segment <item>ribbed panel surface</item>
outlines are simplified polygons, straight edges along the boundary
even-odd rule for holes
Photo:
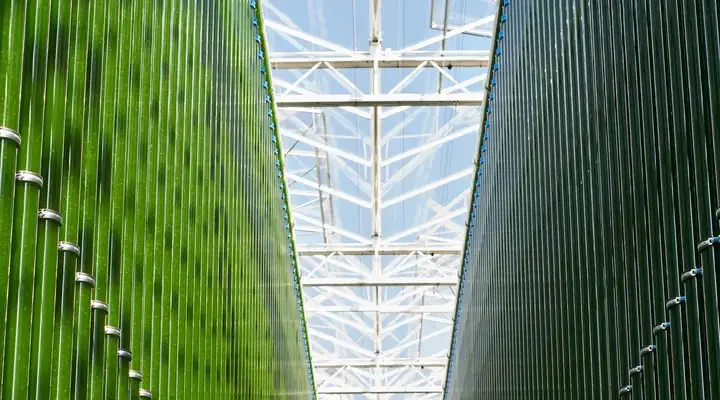
[[[282,166],[273,113],[274,108],[260,7],[255,0],[9,0],[0,2],[0,126],[0,198],[0,399],[266,399],[307,399],[313,397],[306,334]]]
[[[616,1],[606,0],[501,0],[493,72],[488,81],[488,97],[473,204],[446,398],[453,399],[607,399],[622,396],[649,399],[720,399],[720,334],[717,297],[720,235],[720,49],[717,0]]]

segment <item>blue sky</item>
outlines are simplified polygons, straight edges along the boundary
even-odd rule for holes
[[[351,49],[367,50],[369,35],[368,17],[369,11],[368,0],[272,0],[272,4],[288,15],[304,31]],[[384,0],[382,9],[383,43],[384,48],[399,49],[439,34],[437,30],[429,29],[431,0]],[[468,167],[473,156],[476,136],[468,135],[446,146],[418,172],[418,179],[407,179],[403,186],[397,186],[397,192],[410,190],[423,185],[428,181],[452,174]],[[450,120],[456,111],[455,106],[431,109],[432,114],[407,125],[388,149],[391,154],[411,149],[425,142],[427,138],[412,138],[413,135],[432,133],[437,127],[430,124],[436,114],[439,126]],[[451,0],[450,24],[458,25],[491,14],[494,6],[486,1],[464,0]],[[386,229],[388,235],[411,226],[417,218],[416,211],[424,202],[423,198],[416,203],[409,202],[389,211],[385,218],[389,220]],[[429,68],[403,91],[411,93],[431,93],[437,86],[439,72]],[[488,49],[489,39],[460,35],[448,41],[447,49]],[[436,201],[445,204],[470,185],[468,179],[446,189],[431,194]],[[330,130],[339,134],[355,134],[364,138],[369,130],[369,122],[348,114],[349,119],[357,126],[357,132],[350,132],[332,122]],[[350,210],[343,215],[359,216],[343,222],[353,229],[369,233],[370,227],[366,222],[370,215],[363,215],[363,210]],[[408,73],[409,69],[401,70],[385,69],[383,73],[382,85],[386,93]],[[367,92],[369,85],[369,74],[364,70],[342,71],[361,89]],[[273,51],[288,52],[297,51],[291,44],[271,32],[270,41]],[[383,120],[384,133],[410,117],[412,109]],[[477,69],[456,69],[447,71],[459,81],[473,77],[484,71]],[[346,89],[321,73],[317,73],[327,85],[325,90],[329,93],[347,93]],[[338,176],[333,185],[358,196],[357,185]],[[350,142],[337,142],[337,146],[353,153],[365,154],[362,147]],[[442,6],[445,0],[436,0],[436,21],[442,23]],[[406,164],[406,160],[387,169],[390,175]],[[481,85],[477,84],[470,89],[479,91]],[[428,49],[440,49],[438,43]],[[445,78],[444,87],[452,85]],[[309,50],[319,51],[324,49],[316,47]],[[287,76],[280,72],[275,72],[277,76]],[[466,15],[462,19],[456,15]],[[458,124],[457,129],[463,128]]]
[[[271,4],[289,16],[300,30],[350,49],[367,50],[369,33],[369,0],[270,0]],[[383,0],[382,15],[383,48],[399,49],[439,34],[438,30],[430,29],[431,0]],[[476,150],[477,133],[472,133],[446,144],[419,166],[393,190],[384,197],[391,198],[471,167]],[[427,207],[429,198],[440,204],[446,204],[469,188],[472,180],[469,176],[441,189],[432,191],[425,196],[393,206],[383,212],[383,236],[387,237],[433,218]],[[425,115],[407,124],[385,149],[388,155],[394,155],[421,145],[429,138],[416,136],[433,134],[461,110],[455,107],[426,108]],[[366,142],[331,138],[329,142],[342,150],[369,159],[369,121],[346,112],[339,113],[353,125],[350,132],[326,109],[329,119],[328,134],[332,136],[357,136]],[[334,198],[335,213],[342,228],[369,238],[371,234],[371,216],[369,211],[347,201]],[[451,0],[449,24],[458,26],[493,14],[496,6],[487,0]],[[431,93],[437,90],[439,72],[427,67],[415,82],[403,91],[409,93]],[[489,48],[489,39],[474,36],[460,35],[447,41],[447,50],[481,50]],[[356,182],[339,172],[337,166],[331,166],[333,187],[365,200],[370,198],[359,189]],[[322,85],[325,93],[348,94],[347,90],[335,81],[325,71],[316,73],[314,81]],[[383,69],[383,92],[387,92],[412,70]],[[369,87],[369,74],[367,70],[344,70],[345,76],[367,94]],[[387,135],[394,126],[409,121],[415,110],[411,109],[383,120],[382,135]],[[425,342],[420,356],[424,357],[448,347],[450,334]],[[274,32],[269,31],[272,52],[294,52],[299,50]],[[448,71],[458,81],[480,76],[484,69],[455,69]],[[479,122],[474,118],[463,118],[448,126],[453,132]],[[383,179],[391,176],[404,167],[412,158],[408,158],[385,169]],[[285,169],[299,171],[313,164],[302,164],[290,156]],[[301,71],[294,76],[289,71],[273,71],[274,78],[292,82]],[[302,236],[296,233],[298,243],[320,243],[320,235]],[[436,0],[435,22],[442,23],[443,0]],[[307,150],[312,148],[285,140],[283,146]],[[362,178],[367,171],[355,164],[349,163]],[[325,49],[300,41],[310,51],[322,51]],[[265,7],[266,18],[277,21],[277,17]],[[372,324],[372,314],[361,316],[365,323]],[[291,202],[296,205],[307,200],[291,196]],[[384,289],[386,296],[396,294],[400,289]],[[356,289],[358,295],[368,297],[367,289]],[[464,213],[454,220],[462,226],[465,218]],[[372,342],[367,340],[358,344],[371,349]],[[479,92],[482,84],[475,84],[470,90]],[[361,337],[359,333],[349,328],[351,337]],[[310,116],[299,116],[308,124],[312,123]],[[384,257],[383,265],[391,263],[393,257]],[[426,48],[433,51],[440,48],[439,43]],[[478,107],[464,111],[475,111],[478,116],[480,111]],[[444,88],[453,85],[445,79]],[[415,240],[416,233],[405,240]],[[417,356],[412,351],[404,356]],[[432,327],[423,323],[424,330]],[[289,126],[281,122],[281,129]]]

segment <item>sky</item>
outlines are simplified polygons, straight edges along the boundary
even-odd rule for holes
[[[273,10],[280,10],[302,31],[350,49],[367,51],[369,34],[369,0],[265,0],[265,19],[291,25]],[[452,133],[479,122],[480,107],[424,107],[417,118],[413,119],[419,110],[411,109],[382,120],[382,136],[395,132],[394,138],[383,148],[383,158],[388,158],[421,145],[444,126]],[[401,170],[408,169],[412,172],[384,195],[383,199],[392,198],[472,167],[478,135],[474,132],[446,144],[416,165],[408,158],[383,169],[382,179],[387,182]],[[442,25],[444,0],[382,0],[382,36],[384,49],[400,49],[442,33],[430,28],[431,8],[435,2],[435,22]],[[428,205],[431,201],[445,205],[471,188],[471,175],[459,180],[412,200],[402,202],[383,211],[383,237],[388,237],[434,218]],[[370,125],[368,120],[345,111],[325,109],[328,127],[324,132],[333,146],[365,159],[370,159]],[[369,193],[361,187],[369,188],[370,170],[358,164],[348,161],[346,172],[331,161],[330,171],[332,187],[369,202]],[[336,225],[368,239],[371,235],[371,211],[334,196],[333,208]],[[449,25],[459,26],[493,14],[496,7],[491,0],[450,0]],[[431,93],[437,91],[439,72],[427,67],[403,92],[410,93]],[[448,40],[447,50],[488,50],[491,40],[475,36],[460,35]],[[286,170],[315,181],[314,158],[286,157]],[[450,334],[423,342],[421,349],[411,349],[403,355],[427,357],[449,347]],[[314,72],[311,79],[324,93],[347,94],[348,90],[332,78],[328,70]],[[413,69],[383,69],[382,74],[383,93],[387,93]],[[344,76],[365,93],[369,93],[369,72],[365,70],[343,70]],[[299,51],[293,44],[275,32],[268,30],[271,53]],[[484,74],[484,69],[456,68],[448,71],[458,82]],[[322,234],[304,233],[296,230],[296,243],[322,243]],[[304,71],[273,71],[273,79],[294,82]],[[372,341],[353,329],[348,327],[349,336],[363,347],[372,348]],[[294,115],[313,129],[321,123],[307,112]],[[286,149],[313,150],[309,146],[284,139],[283,144]],[[352,289],[359,296],[372,301],[374,295],[367,289]],[[384,289],[383,301],[396,295],[403,289]],[[290,194],[293,206],[306,202],[309,198]],[[372,327],[372,314],[358,316],[360,322]],[[309,51],[321,51],[326,49],[298,40]],[[423,330],[427,333],[438,326],[432,322],[423,322]],[[387,256],[382,259],[383,268],[389,267],[395,258]],[[465,212],[452,220],[461,227],[466,217]],[[296,126],[281,121],[281,129],[297,130]],[[386,347],[396,345],[398,340],[391,338],[382,344]],[[480,92],[482,82],[469,87],[472,92]],[[452,298],[454,292],[447,288],[440,294]],[[351,241],[334,234],[330,241]],[[415,241],[420,232],[406,237],[404,241]],[[310,317],[309,324],[322,325],[322,321]],[[357,257],[358,261],[369,265],[371,260]],[[440,48],[439,43],[426,48],[433,51]],[[459,202],[455,207],[465,209],[466,202]],[[443,88],[453,85],[445,78]],[[283,91],[275,84],[276,95]],[[296,227],[303,224],[295,218]],[[401,328],[395,336],[404,335]],[[479,29],[492,30],[491,25]]]
[[[351,49],[367,50],[369,32],[368,19],[369,9],[368,0],[271,0],[270,4],[288,15],[304,31]],[[382,10],[383,48],[398,49],[437,35],[439,31],[430,29],[431,0],[384,0]],[[468,135],[445,146],[430,160],[422,164],[416,173],[387,195],[405,192],[467,168],[474,155],[476,136]],[[386,157],[410,149],[425,142],[427,138],[414,136],[432,133],[449,120],[460,110],[456,107],[427,107],[422,117],[410,123],[402,130],[385,150]],[[329,133],[337,135],[356,135],[365,141],[337,139],[334,144],[350,152],[369,157],[369,121],[341,112],[356,128],[354,132],[349,131],[335,121],[330,121]],[[406,202],[390,210],[383,217],[388,220],[384,229],[386,237],[405,229],[426,217],[417,213],[427,201],[421,197],[417,202]],[[494,7],[489,1],[451,0],[450,25],[459,25],[491,14]],[[354,231],[370,234],[369,211],[358,210],[348,203],[349,212],[340,212],[343,225]],[[431,93],[437,86],[439,72],[428,67],[404,92],[413,93]],[[489,49],[489,39],[460,35],[448,41],[447,49]],[[445,204],[470,186],[468,178],[429,194],[437,201]],[[324,86],[325,93],[346,94],[347,90],[323,72],[315,72],[313,78]],[[338,175],[332,185],[358,197],[367,198],[354,180]],[[387,69],[383,71],[382,83],[384,91],[388,91],[408,73],[408,69],[399,70]],[[369,74],[363,70],[353,70],[344,74],[367,94],[369,90]],[[271,31],[270,36],[271,49],[275,52],[298,51],[290,43]],[[405,122],[412,117],[413,109],[383,120],[383,132],[387,133],[397,124]],[[447,71],[459,80],[468,79],[484,72],[479,69],[456,69]],[[386,169],[384,174],[387,179],[408,163],[408,158]],[[435,20],[441,24],[443,0],[435,0],[436,6]],[[461,129],[468,120],[463,119],[450,126],[456,130]],[[356,167],[358,173],[369,180],[369,172]],[[318,51],[322,49],[302,42],[311,51]],[[274,72],[275,77],[286,77],[287,72]],[[480,83],[469,88],[474,91],[480,91]],[[445,78],[444,87],[452,85]],[[439,49],[439,43],[428,48]],[[265,12],[275,20],[273,13]],[[344,202],[338,199],[338,207]]]

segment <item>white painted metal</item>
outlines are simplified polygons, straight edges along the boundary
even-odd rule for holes
[[[495,0],[473,1],[488,4],[488,11],[462,20],[444,18],[449,12],[444,9],[440,35],[432,24],[424,36],[408,42],[397,41],[396,20],[383,28],[383,19],[391,15],[409,15],[401,0],[265,0],[263,4],[270,41],[270,58],[284,150],[288,182],[316,383],[320,399],[441,399],[445,376],[467,210],[485,74],[489,59],[488,44],[477,42],[478,36],[492,23]],[[325,29],[333,21],[368,36],[351,43]],[[463,0],[438,0],[460,13]],[[298,25],[298,8],[307,8],[308,22]],[[405,5],[427,6],[432,0],[405,0]],[[324,15],[328,9],[344,7],[346,14]],[[386,43],[394,43],[400,50],[387,48]],[[408,26],[415,23],[412,19],[402,22]]]
[[[478,30],[470,29],[465,32],[465,34],[478,36],[482,37],[491,38],[493,33],[491,30]],[[449,30],[453,30],[461,28],[455,25],[448,24],[446,29],[443,25],[435,24],[437,23],[432,23],[431,26],[432,29],[441,30],[447,29]]]
[[[318,389],[318,394],[394,394],[398,393],[417,394],[425,394],[436,393],[441,394],[443,391],[442,387],[419,387],[415,388],[407,387],[378,387],[366,389],[367,388],[328,388]]]
[[[425,68],[433,68],[432,62],[444,68],[449,67],[487,67],[489,60],[489,51],[424,51],[406,52],[390,51],[386,50],[376,57],[367,52],[353,52],[346,54],[341,54],[330,52],[289,53],[274,53],[270,66],[274,69],[310,69],[315,68],[322,69],[334,67],[338,69],[359,68],[372,68],[377,61],[378,68],[415,68],[421,66]]]
[[[444,278],[440,277],[432,278],[416,278],[412,277],[402,278],[389,278],[379,277],[357,278],[302,278],[301,283],[306,287],[327,287],[331,286],[350,287],[360,286],[365,287],[406,286],[453,286],[457,285],[457,275]]]
[[[383,255],[406,255],[414,252],[418,254],[436,255],[454,255],[459,254],[462,250],[462,245],[452,244],[444,245],[436,243],[431,245],[419,246],[416,244],[398,244],[375,246],[369,245],[335,245],[331,244],[323,245],[301,245],[297,247],[298,253],[302,256],[327,256],[341,254],[348,256],[372,255],[376,253]]]
[[[449,5],[449,0],[431,0],[431,4],[430,7],[431,11],[430,16],[430,28],[433,29],[443,31],[457,29],[457,26],[453,25],[449,23],[449,15],[448,11]],[[470,35],[482,37],[491,38],[493,34],[492,29],[488,29],[476,30],[472,29],[465,32],[465,34]],[[444,2],[444,10],[442,14],[444,19],[444,23],[440,24],[434,21],[435,16],[435,12],[436,4],[441,3],[439,2]]]
[[[381,94],[355,95],[351,94],[345,95],[282,95],[277,97],[277,104],[279,108],[316,107],[339,107],[344,106],[367,107],[392,106],[479,106],[483,104],[483,93],[455,93],[453,94]]]
[[[407,358],[400,358],[398,359],[389,359],[379,360],[369,359],[361,359],[343,360],[343,362],[339,362],[336,360],[313,360],[313,363],[316,368],[340,368],[344,367],[355,368],[373,368],[379,366],[382,368],[397,367],[445,367],[448,359],[444,358],[411,359]]]
[[[391,306],[375,307],[341,306],[305,306],[305,312],[316,313],[335,312],[340,313],[359,312],[396,313],[444,313],[449,314],[454,312],[454,304],[443,306],[419,306],[415,305],[403,306]]]

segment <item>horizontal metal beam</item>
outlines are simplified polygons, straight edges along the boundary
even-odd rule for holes
[[[411,366],[416,367],[445,367],[447,363],[447,358],[427,358],[425,359],[383,359],[379,360],[367,359],[352,359],[320,360],[313,360],[313,366],[317,368],[340,368],[344,367],[359,368],[372,368],[376,367],[387,368],[398,368]]]
[[[300,281],[304,287],[364,287],[368,286],[373,287],[411,286],[456,286],[458,283],[458,277],[452,277],[449,278],[445,277],[427,278],[415,277],[389,278],[383,277],[369,277],[365,278],[304,278]]]
[[[370,388],[366,389],[357,387],[355,388],[318,388],[317,393],[320,394],[426,394],[443,393],[443,389],[440,387],[420,387],[416,388],[396,387],[384,387]]]
[[[462,33],[468,35],[481,37],[492,38],[494,33],[490,30],[468,30]],[[433,22],[431,25],[431,29],[437,30],[441,30],[441,31],[445,29],[443,25]],[[450,30],[454,30],[460,27],[456,25],[452,25],[448,24],[447,29]]]
[[[303,309],[307,312],[316,313],[329,312],[338,313],[361,312],[376,313],[374,312],[385,313],[399,313],[418,314],[441,313],[455,313],[455,307],[453,303],[449,305],[429,306],[414,305],[396,306],[385,305],[366,307],[368,306],[307,306]]]
[[[462,253],[462,243],[455,245],[401,245],[403,244],[385,246],[375,249],[370,245],[361,246],[355,245],[298,245],[297,251],[300,256],[329,256],[334,254],[353,255],[375,255],[376,251],[378,255],[405,255],[418,253],[422,253],[428,255],[458,255]]]
[[[415,68],[422,65],[428,68],[433,68],[432,62],[441,67],[462,68],[486,68],[489,63],[489,51],[473,51],[471,52],[437,52],[433,54],[399,53],[388,53],[375,57],[368,52],[360,52],[350,55],[343,55],[323,53],[307,53],[307,55],[299,55],[295,53],[276,53],[270,62],[273,69],[311,69],[317,65],[317,69],[328,69],[328,64],[337,69],[372,69],[376,60],[379,68]]]
[[[396,94],[379,94],[375,95],[367,94],[360,95],[350,94],[323,94],[281,95],[277,97],[277,106],[283,108],[316,107],[346,107],[351,106],[355,107],[404,106],[479,106],[483,104],[484,95],[480,93],[424,94],[394,93]]]

